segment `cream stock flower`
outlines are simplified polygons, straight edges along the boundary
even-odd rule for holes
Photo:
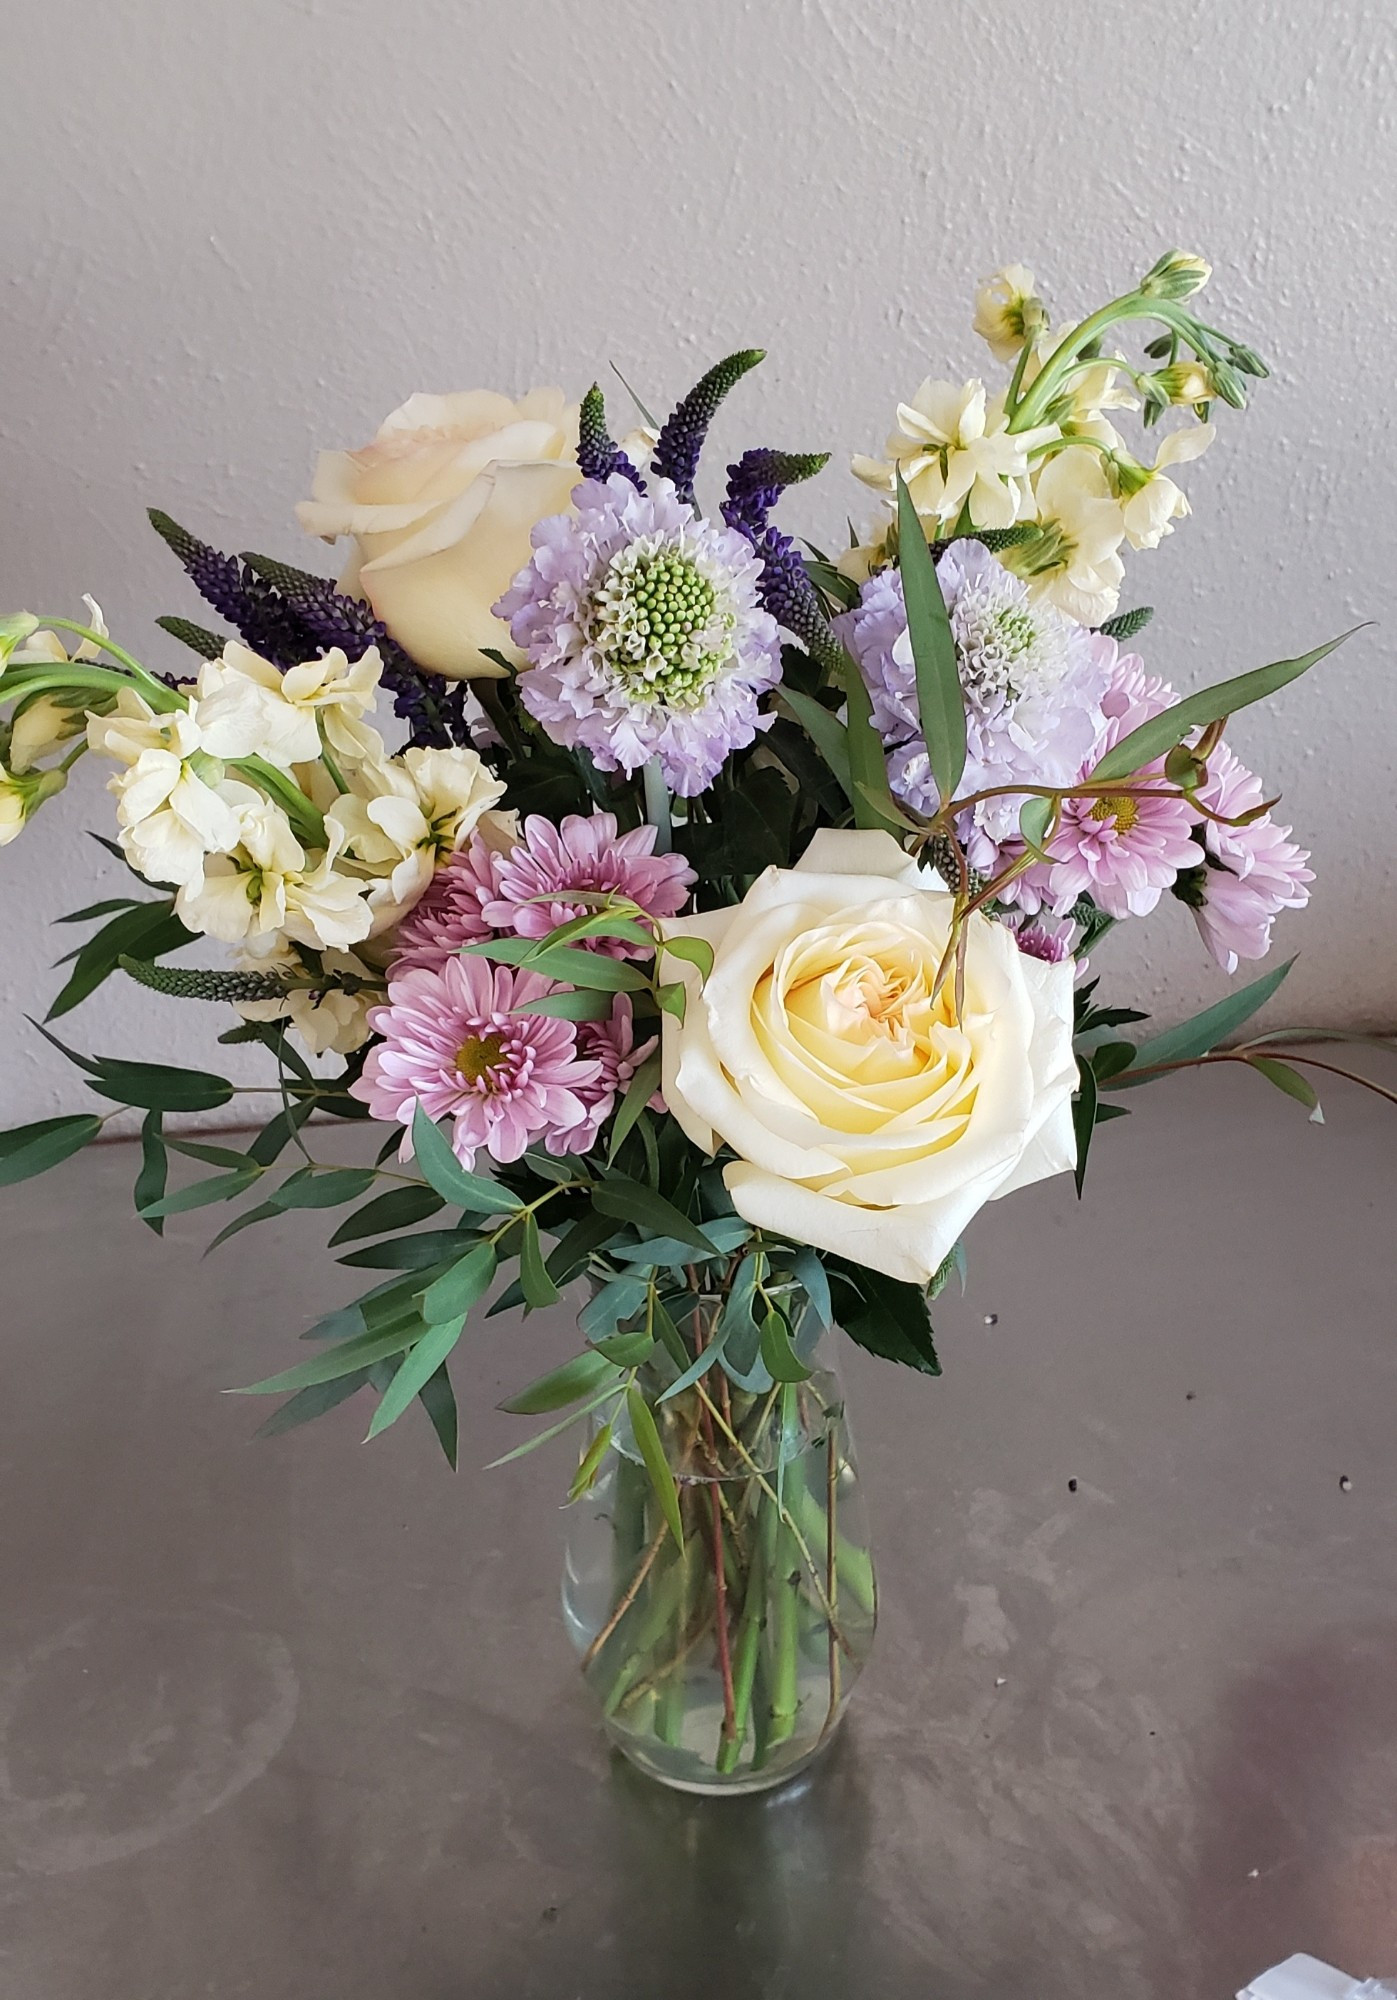
[[[1173,532],[1172,521],[1186,517],[1191,510],[1184,492],[1163,473],[1166,466],[1189,462],[1201,456],[1214,439],[1214,426],[1210,423],[1199,423],[1189,428],[1171,433],[1161,440],[1153,468],[1117,463],[1122,499],[1122,514],[1126,536],[1133,549],[1155,548],[1164,536]]]
[[[294,1028],[311,1054],[351,1054],[370,1038],[369,1010],[382,1001],[382,990],[346,991],[332,983],[336,977],[347,977],[357,982],[370,982],[374,976],[355,954],[330,948],[319,955],[328,982],[322,987],[297,987],[280,1000],[241,1003],[236,1010],[246,1019],[266,1022],[285,1020]],[[307,978],[306,968],[298,954],[280,938],[249,940],[238,955],[240,965],[250,970],[282,972],[301,980]]]
[[[375,934],[400,920],[423,894],[443,857],[459,848],[504,794],[505,787],[473,749],[462,747],[450,749],[408,749],[401,757],[361,766],[350,779],[351,790],[332,804],[326,819],[337,831],[345,855],[379,878],[368,888]]]
[[[1039,533],[1030,543],[1001,551],[1003,565],[1026,580],[1035,595],[1044,596],[1081,624],[1096,625],[1116,610],[1124,567],[1117,552],[1126,532],[1120,504],[1113,495],[1097,451],[1081,444],[1054,455],[1035,478],[1035,495]]]
[[[517,403],[488,391],[413,396],[386,419],[373,443],[358,451],[320,454],[311,499],[296,508],[302,527],[329,540],[348,535],[358,545],[341,587],[364,595],[387,629],[419,664],[452,678],[489,678],[500,672],[479,650],[486,646],[516,658],[507,627],[494,617],[491,607],[531,557],[530,533],[539,519],[567,510],[577,471],[578,408],[566,403],[561,389],[534,389]]]
[[[232,794],[245,788],[226,786],[221,780],[221,766],[206,757],[195,718],[185,709],[157,715],[134,689],[122,688],[110,713],[87,718],[89,748],[126,766],[107,786],[116,797],[120,845],[132,864],[148,881],[183,888],[201,884],[207,855],[232,849],[239,837],[239,818]]]
[[[1042,333],[1046,326],[1046,316],[1031,270],[1020,264],[1010,264],[998,270],[978,288],[975,299],[974,330],[989,346],[996,359],[1004,363],[1013,363],[1027,338]]]
[[[767,869],[740,904],[665,923],[667,936],[704,938],[715,951],[707,982],[685,963],[686,1018],[663,1017],[663,1089],[666,1102],[690,1140],[710,1154],[726,1143],[739,1157],[723,1171],[735,1207],[746,1220],[785,1239],[834,1252],[906,1282],[927,1284],[981,1204],[1072,1165],[1076,1154],[1069,1105],[1077,1074],[1072,1050],[1073,968],[1022,956],[1007,929],[978,915],[970,919],[963,1019],[955,1020],[950,985],[932,1002],[934,976],[947,942],[952,899],[884,833],[820,831],[795,870]]]
[[[234,944],[252,938],[280,935],[313,948],[344,948],[367,937],[373,919],[361,882],[336,870],[333,847],[311,867],[284,811],[248,786],[227,785],[237,810],[237,836],[229,851],[210,857],[198,882],[180,888],[175,911],[190,929]]]
[[[204,746],[213,755],[230,760],[260,757],[282,769],[313,762],[321,756],[321,729],[332,752],[351,759],[368,754],[378,740],[361,720],[373,708],[382,668],[375,648],[351,664],[342,649],[334,648],[321,657],[282,671],[236,641],[228,643],[220,659],[205,662],[199,676],[193,712]]]
[[[960,386],[927,378],[910,402],[898,405],[898,429],[887,439],[888,462],[856,456],[852,469],[863,482],[888,494],[895,489],[894,470],[900,468],[920,518],[937,528],[953,526],[966,503],[976,527],[1007,528],[1028,509],[1030,453],[1058,436],[1055,425],[1033,427],[1015,435],[1007,432],[1003,396],[988,399],[982,382],[974,379]]]

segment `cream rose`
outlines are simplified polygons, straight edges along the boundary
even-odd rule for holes
[[[902,1281],[927,1284],[981,1204],[1074,1165],[1073,966],[1044,964],[1019,952],[1008,929],[978,915],[969,919],[964,1018],[957,1024],[949,985],[933,1005],[930,994],[947,939],[952,902],[885,833],[821,831],[795,870],[767,869],[740,905],[668,922],[665,935],[704,938],[716,954],[708,980],[684,963],[688,998],[684,1022],[663,1020],[663,1091],[667,1104],[690,1139],[711,1154],[724,1142],[739,1156],[723,1173],[738,1213],[754,1226],[849,1258]]]
[[[507,628],[490,609],[531,555],[530,532],[541,518],[567,510],[577,479],[578,407],[566,403],[561,389],[540,388],[516,402],[490,391],[414,395],[386,419],[373,443],[357,451],[320,454],[311,499],[296,508],[302,527],[329,540],[351,536],[358,547],[341,581],[343,589],[364,596],[392,635],[420,665],[454,679],[498,677],[500,671],[481,655],[485,646],[516,656]]]

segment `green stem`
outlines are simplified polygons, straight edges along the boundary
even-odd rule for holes
[[[734,1692],[734,1721],[732,1734],[724,1737],[719,1748],[716,1767],[719,1774],[729,1775],[738,1764],[749,1726],[766,1608],[765,1571],[761,1538],[756,1537],[754,1544],[741,1617],[734,1648],[733,1688]]]
[[[646,820],[656,830],[655,853],[662,854],[672,851],[673,840],[670,797],[658,758],[653,758],[643,766],[643,784]]]
[[[1137,290],[1108,303],[1072,329],[1045,363],[1033,385],[1015,409],[1006,429],[1013,434],[1039,425],[1062,385],[1069,367],[1087,346],[1115,323],[1136,318],[1154,319],[1182,335],[1198,352],[1194,338],[1198,324],[1174,302],[1141,293]]]

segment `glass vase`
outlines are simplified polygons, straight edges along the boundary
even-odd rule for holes
[[[876,1620],[876,1583],[841,1382],[822,1342],[805,1382],[741,1389],[716,1366],[694,1387],[662,1400],[664,1380],[641,1381],[677,1491],[684,1544],[677,1542],[624,1415],[601,1479],[571,1511],[563,1589],[564,1615],[610,1739],[636,1767],[673,1788],[708,1794],[753,1792],[783,1783],[804,1769],[831,1740],[871,1648]]]

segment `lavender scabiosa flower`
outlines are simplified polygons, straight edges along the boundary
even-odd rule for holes
[[[494,608],[530,662],[516,680],[520,701],[555,742],[587,750],[601,769],[633,772],[657,758],[666,784],[678,796],[691,797],[707,788],[731,751],[746,746],[770,721],[759,712],[759,697],[780,679],[776,625],[757,600],[761,565],[742,536],[702,519],[661,479],[650,494],[637,492],[620,474],[603,481],[585,481],[573,490],[575,514],[545,518],[533,531],[534,557]]]
[[[967,717],[967,753],[962,794],[1015,783],[1054,786],[1074,783],[1104,726],[1103,700],[1117,658],[1115,643],[1080,626],[1045,602],[1033,602],[1026,587],[977,542],[961,540],[947,549],[936,566],[954,640]],[[915,672],[899,571],[887,568],[866,580],[859,605],[836,621],[836,630],[852,653],[868,688],[876,725],[889,748],[889,780],[894,793],[917,810],[932,815],[939,804],[920,724]],[[959,818],[957,829],[972,868],[991,875],[1019,850],[1018,819],[1022,795],[984,801]]]
[[[1313,872],[1305,865],[1310,856],[1290,840],[1290,828],[1275,824],[1269,812],[1244,826],[1224,826],[1205,819],[1200,831],[1205,864],[1181,876],[1174,893],[1190,907],[1202,939],[1216,962],[1228,973],[1235,973],[1240,959],[1259,960],[1269,952],[1273,922],[1282,909],[1301,909],[1308,901]],[[1233,819],[1263,804],[1263,783],[1222,745],[1208,759],[1208,776],[1195,796],[1214,812]]]
[[[434,972],[417,967],[390,981],[388,1003],[369,1012],[369,1025],[380,1038],[352,1090],[376,1118],[405,1127],[401,1157],[411,1156],[411,1123],[418,1103],[434,1121],[451,1116],[453,1150],[468,1169],[481,1149],[500,1162],[514,1161],[538,1139],[554,1154],[567,1150],[570,1136],[590,1117],[583,1093],[601,1078],[601,1062],[579,1053],[575,1023],[516,1012],[520,1005],[558,990],[550,980],[472,957],[453,957]]]
[[[590,910],[588,902],[574,900],[577,892],[610,893],[627,898],[652,918],[678,916],[695,881],[694,871],[679,853],[654,854],[656,830],[648,824],[619,835],[615,815],[599,811],[588,817],[570,815],[557,825],[540,815],[531,815],[524,823],[522,839],[501,861],[495,875],[495,893],[482,902],[482,915],[495,929],[538,940]],[[620,939],[600,937],[578,941],[613,956],[644,956],[643,948]]]

